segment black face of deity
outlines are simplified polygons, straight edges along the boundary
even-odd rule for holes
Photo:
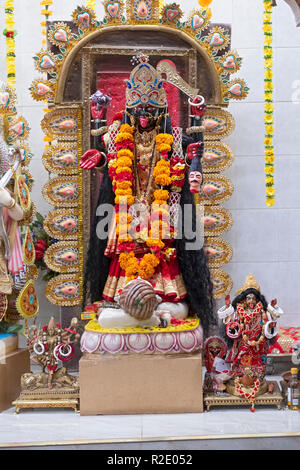
[[[141,105],[136,108],[135,108],[133,112],[133,116],[135,120],[138,125],[140,131],[144,131],[153,130],[156,124],[158,118],[160,114],[160,110],[150,105]]]
[[[248,294],[246,297],[246,304],[247,308],[251,309],[252,310],[254,309],[257,303],[257,299],[255,295],[253,294]]]

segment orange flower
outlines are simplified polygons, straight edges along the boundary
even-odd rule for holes
[[[134,155],[133,152],[128,149],[120,149],[117,154],[117,156],[118,158],[123,157],[128,157],[132,159],[132,160],[134,159]]]
[[[120,157],[122,158],[118,158],[117,165],[118,169],[120,167],[131,167],[132,165],[132,160],[130,158],[126,157]]]
[[[157,150],[161,153],[169,153],[171,150],[172,149],[170,145],[168,144],[161,143],[163,144],[158,144],[157,146]]]
[[[157,184],[163,186],[169,186],[172,182],[171,178],[169,176],[165,175],[160,175],[155,178],[156,185]]]
[[[136,199],[132,196],[128,195],[129,196],[125,196],[119,195],[121,196],[116,196],[115,200],[115,204],[125,205],[130,206],[134,204],[135,200]]]
[[[149,237],[146,242],[146,243],[149,248],[153,248],[153,247],[157,246],[161,249],[162,249],[166,246],[165,245],[161,240],[157,239],[156,239]]]
[[[156,200],[160,200],[167,201],[169,198],[169,192],[166,190],[156,190],[154,193],[154,197]]]
[[[127,132],[123,132],[125,133],[119,133],[116,138],[115,141],[116,143],[120,143],[124,141],[128,140],[132,142],[133,142],[134,139],[132,134]]]
[[[132,191],[130,187],[129,189],[116,189],[115,193],[117,197],[118,196],[130,196],[132,195]]]
[[[124,172],[132,173],[132,169],[130,167],[126,166],[127,167],[117,167],[116,171],[116,175],[117,174]]]
[[[130,181],[123,181],[121,182],[117,182],[117,188],[120,189],[128,189],[132,187],[132,182]]]
[[[159,144],[165,144],[172,145],[174,141],[174,139],[172,135],[171,134],[167,134],[161,133],[156,136],[156,143]]]
[[[127,124],[122,124],[120,128],[120,133],[128,133],[133,134],[134,132],[134,128]]]

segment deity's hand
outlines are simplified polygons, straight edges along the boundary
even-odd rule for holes
[[[192,114],[195,116],[203,117],[206,111],[206,105],[204,104],[202,104],[198,106],[192,106],[191,109]],[[201,99],[198,95],[192,102],[196,104],[201,103]]]
[[[276,307],[277,303],[277,299],[273,299],[271,302],[271,305],[273,308]]]
[[[226,307],[229,307],[231,303],[230,295],[227,295],[225,298],[225,303]]]
[[[92,102],[91,105],[91,112],[93,119],[103,119],[103,118],[105,114],[106,109],[103,107],[99,107],[101,108],[97,109],[97,103]]]
[[[13,201],[13,199],[10,194],[6,189],[2,188],[0,188],[0,205],[6,207],[10,207]]]
[[[80,162],[80,167],[85,170],[90,170],[94,168],[100,163],[102,156],[100,152],[98,150],[94,149],[90,149],[82,155]]]

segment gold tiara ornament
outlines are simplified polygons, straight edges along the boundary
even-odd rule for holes
[[[248,289],[256,289],[259,293],[260,291],[260,287],[257,281],[253,275],[253,274],[250,273],[247,277],[243,287],[237,291],[235,295],[239,294],[247,290]]]
[[[127,88],[126,92],[127,108],[134,108],[140,105],[150,105],[155,107],[162,108],[167,105],[166,94],[163,86],[164,80],[162,80],[159,72],[149,64],[149,57],[145,55],[136,56],[140,63],[135,67],[130,76],[130,81],[126,80]]]

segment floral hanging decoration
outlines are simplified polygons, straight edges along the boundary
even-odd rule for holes
[[[274,175],[274,161],[275,161],[273,140],[274,132],[274,118],[273,114],[274,110],[273,99],[273,50],[272,46],[273,40],[272,15],[272,10],[273,8],[271,0],[264,0],[263,26],[264,36],[264,65],[265,69],[264,80],[264,98],[265,102],[264,109],[265,139],[264,143],[265,147],[265,173],[266,195],[266,205],[270,207],[274,206],[275,200]]]

